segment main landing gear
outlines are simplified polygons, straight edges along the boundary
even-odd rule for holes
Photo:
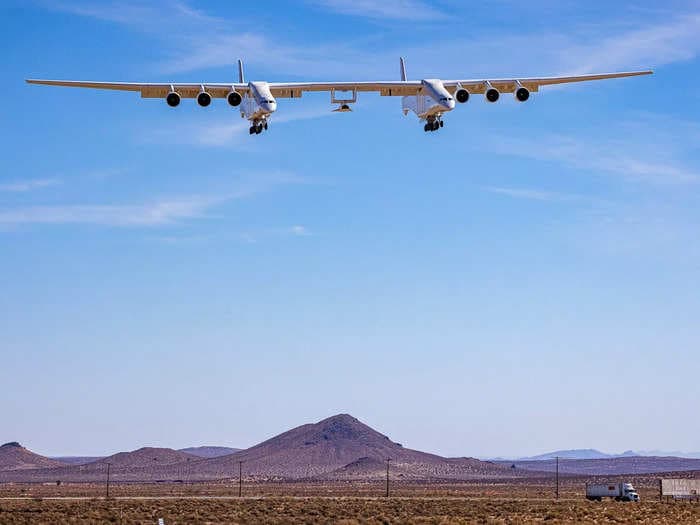
[[[253,123],[249,129],[249,134],[251,135],[255,134],[259,134],[263,131],[268,129],[268,123],[265,121],[257,121]]]
[[[444,122],[440,119],[439,118],[435,118],[435,119],[428,120],[426,124],[424,126],[424,130],[425,132],[432,131],[436,131],[444,126]]]

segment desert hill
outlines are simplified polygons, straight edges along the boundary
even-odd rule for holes
[[[57,467],[65,465],[58,461],[37,454],[23,447],[18,442],[11,442],[0,446],[0,471],[9,471]]]
[[[191,477],[193,466],[203,459],[196,456],[171,449],[163,448],[145,447],[129,452],[122,452],[84,464],[61,464],[24,470],[20,472],[14,471],[0,471],[0,482],[7,481],[51,481],[60,480],[64,481],[87,482],[103,481],[106,476],[108,462],[111,479],[115,481],[152,481],[182,479]]]
[[[110,463],[112,468],[129,467],[137,467],[141,468],[153,465],[170,465],[185,462],[191,460],[198,460],[202,458],[180,451],[167,448],[145,447],[129,452],[122,452],[100,459],[95,463]]]
[[[512,470],[504,466],[469,458],[448,459],[433,454],[407,449],[348,414],[340,414],[312,424],[306,424],[283,433],[246,450],[227,456],[208,460],[198,465],[198,470],[209,475],[232,476],[237,472],[238,463],[242,461],[247,475],[251,476],[294,479],[309,478],[326,478],[336,471],[340,477],[357,477],[363,473],[372,478],[384,471],[386,458],[390,458],[393,469],[407,476],[418,478],[439,478],[512,477]]]

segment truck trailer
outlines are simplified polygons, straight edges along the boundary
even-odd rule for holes
[[[616,500],[617,501],[625,501],[638,502],[640,499],[638,493],[631,483],[619,482],[621,483],[593,484],[586,484],[586,498],[589,500],[594,500],[601,501],[605,496]]]

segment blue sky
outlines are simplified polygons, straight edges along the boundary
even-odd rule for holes
[[[9,2],[0,7],[4,97],[0,110],[0,382],[4,391],[0,441],[16,440],[47,454],[96,454],[151,445],[179,447],[202,443],[246,447],[290,427],[347,411],[407,446],[449,455],[525,455],[558,448],[643,449],[697,449],[700,285],[699,225],[700,143],[700,1],[595,2],[493,0],[487,3],[415,0],[313,0],[267,4],[231,2],[91,2],[78,0]],[[447,116],[444,130],[427,135],[413,116],[403,117],[399,100],[362,94],[352,114],[333,114],[327,93],[282,101],[267,133],[251,138],[239,114],[219,100],[204,110],[188,99],[178,109],[130,93],[96,92],[24,85],[24,77],[138,81],[222,82],[235,79],[235,60],[243,57],[248,78],[273,81],[397,79],[399,55],[406,55],[409,77],[469,78],[566,74],[654,68],[656,76],[542,90],[524,105],[507,96],[493,106],[476,97]]]

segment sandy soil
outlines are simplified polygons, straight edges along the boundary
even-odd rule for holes
[[[110,499],[103,498],[105,487],[101,485],[0,485],[0,524],[39,523],[135,523],[154,524],[162,517],[166,524],[203,523],[417,523],[424,524],[480,523],[700,523],[700,502],[660,502],[654,478],[638,482],[643,501],[639,504],[610,502],[589,502],[583,499],[583,480],[564,480],[560,485],[560,500],[553,499],[553,480],[532,483],[392,484],[390,498],[383,497],[385,486],[375,483],[291,484],[244,484],[242,498],[237,498],[238,488],[236,483],[203,484],[184,486],[180,484],[114,485],[110,487]]]

